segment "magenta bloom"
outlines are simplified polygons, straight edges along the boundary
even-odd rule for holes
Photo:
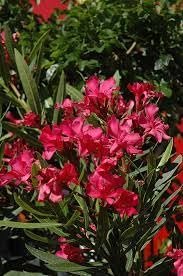
[[[85,90],[86,96],[94,102],[96,103],[97,101],[103,103],[104,100],[107,99],[111,99],[113,94],[113,92],[118,90],[118,87],[116,86],[116,82],[114,78],[112,77],[106,80],[101,80],[95,76],[92,76],[87,80]]]
[[[79,117],[71,121],[67,120],[62,123],[61,126],[64,141],[68,142],[72,142],[76,144],[78,151],[79,155],[82,156],[86,156],[86,155],[94,153],[95,151],[99,151],[99,149],[101,146],[100,140],[102,137],[102,129],[98,127],[96,128],[89,124],[85,124],[85,120],[83,118]]]
[[[16,185],[25,184],[29,184],[29,182],[28,181],[31,176],[31,171],[34,160],[33,153],[29,150],[24,150],[23,152],[16,157],[10,160],[9,164],[10,168],[10,170],[5,172],[6,173],[1,173],[0,187],[1,186],[3,186],[7,184],[12,184]]]
[[[119,90],[120,89],[116,86],[116,82],[114,78],[112,77],[106,80],[101,80],[97,77],[96,76],[92,76],[87,80],[85,88],[85,96],[83,102],[78,103],[77,106],[80,113],[87,117],[88,116],[93,113],[95,113],[102,116],[102,117],[106,117],[107,112],[111,102],[113,101],[114,92]]]
[[[175,269],[177,273],[177,276],[183,276],[183,250],[181,249],[173,249],[173,252],[169,252],[168,251],[167,256],[174,259],[175,260],[174,265]]]
[[[111,173],[103,171],[99,171],[98,173],[97,169],[89,178],[89,183],[88,183],[86,188],[86,192],[89,196],[93,198],[97,198],[101,199],[111,205],[112,205],[115,200],[115,199],[119,197],[121,192],[121,188],[125,182],[124,178],[122,176],[114,175]]]
[[[84,249],[80,249],[79,247],[73,246],[70,242],[69,244],[65,238],[59,238],[60,246],[60,251],[59,249],[56,253],[56,257],[57,256],[63,259],[66,259],[72,262],[78,263],[82,263],[84,262],[84,258],[83,253]]]
[[[40,136],[39,139],[43,145],[44,146],[44,150],[43,157],[48,160],[51,159],[51,158],[56,151],[61,151],[63,147],[63,143],[61,135],[63,133],[58,125],[54,125],[51,130],[50,126],[48,126],[48,125],[43,128]]]
[[[154,87],[152,84],[148,83],[142,83],[136,82],[131,85],[132,84],[128,84],[127,88],[133,93],[135,97],[136,109],[138,110],[145,107],[143,106],[147,104],[148,104],[149,100],[153,99],[154,98],[158,98],[163,97],[163,94],[158,92],[154,91]]]
[[[63,191],[63,187],[62,183],[58,180],[59,169],[55,168],[46,168],[41,170],[37,178],[38,178],[39,183],[38,184],[39,195],[38,196],[38,201],[44,201],[48,198],[51,201],[55,203],[58,202],[63,199],[64,196]]]
[[[38,115],[33,112],[28,112],[30,113],[26,113],[24,116],[23,121],[23,125],[31,127],[39,128],[40,126],[40,119],[39,115]]]
[[[132,120],[126,120],[125,122],[121,122],[114,116],[112,116],[108,122],[108,132],[109,138],[111,145],[110,150],[111,154],[117,153],[119,151],[125,151],[130,154],[134,154],[141,153],[142,139],[139,134],[140,133],[133,133],[131,129],[132,125]]]
[[[138,195],[133,192],[123,189],[121,189],[119,196],[113,204],[114,209],[118,212],[119,212],[120,216],[123,217],[126,215],[126,216],[130,216],[134,215],[138,213],[136,209],[136,208],[138,204]]]
[[[145,114],[142,114],[139,121],[140,126],[144,128],[144,132],[145,136],[150,135],[154,137],[160,143],[161,143],[163,139],[167,140],[171,138],[166,134],[166,130],[168,129],[168,125],[164,124],[164,123],[158,116],[157,118],[157,113],[159,109],[155,104],[150,104],[145,107]]]
[[[38,191],[39,189],[38,201],[44,201],[48,199],[53,202],[56,203],[63,199],[66,192],[66,188],[72,183],[77,184],[78,182],[78,178],[76,170],[73,164],[69,163],[66,163],[62,169],[58,169],[54,167],[50,167],[43,169],[40,171],[38,177],[37,175],[38,183]]]

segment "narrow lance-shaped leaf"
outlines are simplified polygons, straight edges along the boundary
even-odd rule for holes
[[[41,114],[41,105],[37,88],[36,83],[32,76],[28,66],[21,54],[15,48],[15,58],[18,71],[22,85],[28,101],[31,110],[37,114]]]
[[[0,227],[8,227],[12,228],[29,229],[41,229],[45,228],[47,229],[60,226],[60,224],[55,222],[45,223],[25,223],[12,221],[6,220],[1,220],[0,223]]]
[[[27,245],[26,246],[26,247],[31,254],[37,258],[43,261],[52,266],[52,269],[56,268],[57,271],[66,272],[80,271],[89,269],[91,267],[82,266],[78,264],[70,262],[66,260],[60,258],[50,253],[39,250]]]
[[[31,63],[32,61],[35,57],[39,51],[39,50],[42,46],[42,45],[44,42],[50,30],[49,30],[45,32],[38,40],[35,44],[30,54],[29,59]]]
[[[66,88],[65,85],[65,76],[64,71],[62,71],[60,79],[58,88],[56,96],[55,103],[62,103],[64,98]],[[54,109],[53,116],[53,123],[58,123],[59,110]]]
[[[49,217],[54,215],[42,212],[39,211],[30,206],[29,204],[24,201],[19,197],[15,194],[14,193],[14,198],[16,203],[21,207],[24,209],[22,210],[28,211],[30,213],[38,215],[43,217],[47,217],[47,216]]]
[[[0,75],[3,79],[6,84],[8,84],[9,77],[8,72],[8,70],[5,58],[4,50],[2,45],[1,44],[0,42],[0,54],[1,52],[0,57]]]
[[[12,35],[10,28],[9,29],[8,25],[5,25],[4,27],[5,35],[5,39],[6,47],[10,57],[13,62],[15,61],[14,50],[13,44]]]
[[[81,92],[72,86],[68,84],[66,86],[66,93],[74,100],[78,101],[82,100],[83,96]]]
[[[19,127],[18,127],[14,124],[7,122],[3,121],[5,122],[2,122],[3,128],[15,134],[19,137],[25,139],[29,144],[30,142],[30,145],[37,147],[42,148],[42,146],[40,142],[33,136],[25,132],[23,128]]]
[[[41,236],[36,234],[31,231],[27,230],[24,230],[25,234],[31,239],[44,243],[48,244],[49,243],[49,239],[47,237]]]
[[[171,139],[164,153],[163,154],[159,163],[156,170],[158,170],[156,171],[160,170],[160,168],[166,164],[169,159],[170,158],[173,146],[173,139]]]

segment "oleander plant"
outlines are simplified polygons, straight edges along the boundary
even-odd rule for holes
[[[169,135],[169,126],[159,111],[158,103],[163,101],[164,95],[158,88],[147,82],[133,82],[123,88],[119,88],[119,72],[105,79],[95,74],[84,80],[82,89],[77,89],[68,83],[63,70],[57,84],[52,77],[43,79],[40,63],[40,52],[45,35],[38,40],[30,54],[25,56],[17,46],[17,34],[12,35],[9,28],[5,26],[4,35],[1,39],[0,82],[1,115],[0,162],[0,190],[2,198],[7,201],[1,212],[0,228],[17,232],[23,244],[25,255],[20,264],[24,263],[23,270],[29,272],[41,272],[45,275],[56,275],[60,272],[65,272],[69,275],[112,275],[116,276],[127,275],[160,275],[174,273],[181,276],[183,269],[183,251],[181,247],[181,240],[176,240],[175,229],[178,222],[173,219],[182,206],[181,198],[182,188],[181,183],[171,194],[169,190],[182,162],[182,156],[172,152],[173,141]],[[168,240],[150,266],[145,265],[144,250],[162,228],[168,225],[169,235]],[[40,264],[30,263],[38,259]]]

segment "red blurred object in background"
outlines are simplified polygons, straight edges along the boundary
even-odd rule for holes
[[[68,9],[68,2],[64,2],[63,4],[60,0],[40,0],[38,4],[37,2],[39,1],[33,0],[29,0],[29,2],[32,6],[32,12],[36,15],[41,17],[43,21],[45,21],[47,22],[52,15],[56,10],[60,10],[63,11]],[[62,15],[61,14],[60,19],[64,19],[64,16]]]

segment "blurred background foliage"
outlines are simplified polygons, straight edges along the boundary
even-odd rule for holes
[[[163,108],[169,113],[169,117],[174,121],[179,119],[179,114],[183,114],[183,82],[182,78],[183,68],[183,5],[182,1],[164,0],[158,1],[148,0],[115,0],[111,1],[91,0],[82,1],[82,5],[78,5],[79,1],[71,1],[67,11],[56,11],[49,20],[48,22],[44,22],[42,18],[34,14],[28,1],[22,0],[11,1],[1,0],[0,13],[0,25],[8,23],[13,32],[17,31],[21,33],[19,44],[24,54],[27,55],[33,47],[35,43],[45,31],[49,30],[49,34],[43,50],[41,66],[42,68],[42,78],[44,79],[46,70],[52,66],[53,71],[61,72],[64,68],[68,81],[72,84],[77,85],[82,82],[82,78],[98,73],[106,77],[111,76],[118,70],[121,76],[121,84],[124,89],[129,81],[147,80],[156,84],[162,89],[168,98],[163,104]],[[58,17],[58,13],[62,15],[62,20]],[[176,130],[172,127],[172,131]]]

